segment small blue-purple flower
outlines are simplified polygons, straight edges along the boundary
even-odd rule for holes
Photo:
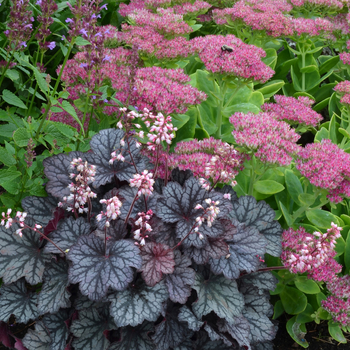
[[[51,50],[53,50],[56,46],[56,42],[54,41],[47,43],[47,48]]]
[[[101,6],[100,9],[100,10],[104,9],[107,10],[107,4],[105,4]]]
[[[73,23],[73,19],[69,18],[68,18],[64,21],[67,23]]]
[[[105,61],[111,62],[111,60],[110,56],[106,55],[103,59],[102,61],[104,62]]]
[[[81,34],[87,36],[88,34],[86,30],[87,29],[82,29],[78,32]]]

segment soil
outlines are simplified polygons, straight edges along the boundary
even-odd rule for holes
[[[348,344],[340,344],[337,342],[329,335],[327,323],[323,322],[318,325],[315,323],[311,323],[307,324],[307,333],[305,337],[309,344],[308,350],[350,350],[350,334],[344,334],[348,341]],[[277,333],[276,337],[273,342],[275,350],[298,350],[305,349],[299,345],[291,338],[286,329],[286,325],[287,319],[283,319],[283,315],[279,320],[279,329]]]

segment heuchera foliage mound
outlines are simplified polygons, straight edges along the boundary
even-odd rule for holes
[[[281,254],[281,227],[274,219],[275,213],[264,201],[258,202],[251,196],[237,197],[230,186],[206,192],[190,171],[173,170],[170,181],[155,179],[153,193],[141,194],[135,184],[138,180],[130,181],[136,173],[146,176],[149,163],[141,154],[131,138],[126,138],[122,130],[108,129],[96,134],[91,141],[91,153],[74,152],[54,156],[44,161],[49,198],[26,197],[22,204],[27,214],[25,221],[28,226],[41,225],[49,241],[34,230],[19,227],[15,222],[8,228],[0,226],[0,269],[4,284],[0,290],[0,321],[7,322],[14,317],[17,323],[35,322],[34,329],[29,329],[22,340],[15,339],[5,323],[1,324],[3,334],[7,332],[8,343],[13,346],[15,341],[30,350],[61,350],[65,349],[86,350],[120,350],[267,349],[273,349],[272,342],[277,328],[269,319],[273,311],[269,301],[269,290],[275,290],[276,280],[270,272],[256,272],[263,267],[262,258],[266,252],[277,257]],[[90,193],[86,210],[65,211],[57,206],[57,202],[68,203],[72,198],[72,188],[78,188],[77,178],[69,175],[83,170],[71,167],[78,157],[94,167],[95,174],[91,187],[83,189]],[[110,161],[112,152],[116,151],[124,154],[125,161]],[[215,209],[215,215],[206,216],[210,202]],[[144,232],[144,227],[148,230],[143,243],[136,242]],[[105,209],[109,202],[104,220],[97,220]],[[79,204],[76,209],[84,205],[82,198],[75,198]],[[196,231],[199,217],[204,222]],[[117,218],[110,211],[113,205]]]

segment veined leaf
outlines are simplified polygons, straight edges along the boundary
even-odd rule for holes
[[[143,323],[144,320],[151,321],[156,321],[160,314],[163,308],[163,304],[168,298],[168,294],[167,289],[163,281],[152,287],[146,286],[144,284],[129,288],[123,291],[114,293],[107,298],[111,301],[110,312],[114,318],[115,322],[118,327],[124,327],[129,325],[134,327]]]
[[[72,261],[72,265],[69,271],[69,279],[71,283],[80,283],[80,289],[83,294],[94,300],[102,299],[106,294],[109,287],[116,290],[125,290],[133,278],[133,271],[131,267],[140,268],[142,261],[139,253],[139,249],[131,240],[125,240],[108,243],[106,251],[104,241],[97,237],[92,235],[87,236],[83,235],[78,240],[76,244],[72,246],[68,254],[68,258]]]
[[[243,295],[238,291],[236,282],[227,279],[223,276],[215,276],[211,275],[206,281],[200,274],[196,274],[195,283],[193,287],[197,292],[198,300],[192,304],[193,311],[198,318],[208,314],[213,311],[220,317],[233,323],[236,316],[240,315],[244,305]]]

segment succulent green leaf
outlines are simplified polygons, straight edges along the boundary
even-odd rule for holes
[[[130,287],[124,291],[112,293],[108,298],[111,301],[110,312],[114,319],[117,326],[122,327],[130,325],[134,327],[143,323],[144,320],[152,321],[156,321],[160,314],[163,308],[163,304],[168,298],[168,291],[163,281],[150,288],[144,284],[138,286]]]

